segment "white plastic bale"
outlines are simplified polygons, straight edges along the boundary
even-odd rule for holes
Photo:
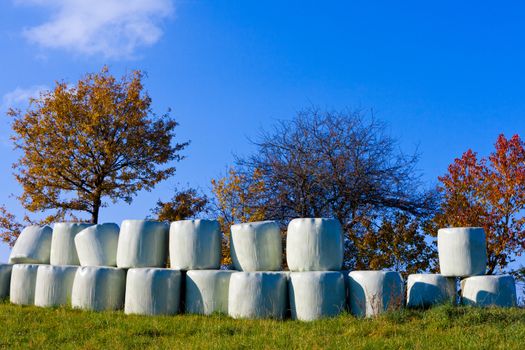
[[[230,278],[232,274],[236,272],[231,270],[189,270],[186,275],[185,306],[187,313],[208,315],[216,312],[228,314],[228,301]]]
[[[345,310],[345,281],[342,273],[333,271],[334,272],[293,272],[290,274],[289,289],[289,297],[291,312],[291,318],[303,321],[311,321],[323,318],[333,317],[339,314]]]
[[[0,264],[0,301],[5,298],[9,297],[10,283],[11,279],[12,265],[10,264]]]
[[[402,277],[398,272],[386,271],[353,271],[349,273],[349,300],[350,312],[354,315],[360,317],[369,317],[378,315],[384,312],[399,309],[404,305],[404,285]]]
[[[230,248],[233,265],[236,270],[249,272],[256,271],[274,271],[281,270],[282,264],[282,241],[279,226],[275,221],[263,221],[261,222],[253,222],[234,225],[231,226]]]
[[[16,264],[12,267],[10,287],[10,299],[11,303],[22,305],[34,305],[36,280],[38,267],[41,265],[35,264]]]
[[[484,276],[475,276],[466,278],[461,281],[461,288],[462,302],[464,305],[483,306],[513,307],[517,305],[517,297],[514,277],[509,275],[501,275],[497,276],[493,275],[488,275]]]
[[[78,266],[64,266],[40,265],[38,268],[35,287],[35,306],[49,307],[65,305],[69,305],[71,301],[71,296],[73,283]]]
[[[24,263],[31,264],[48,264],[50,260],[50,252],[52,237],[52,229],[48,226],[29,226],[24,228],[16,241],[9,258],[9,264],[20,264]]]
[[[72,306],[75,308],[98,311],[107,310],[118,310],[123,308],[124,302],[126,279],[126,270],[113,267],[87,267],[78,267],[73,284],[71,300]]]
[[[105,223],[88,227],[79,232],[74,239],[75,245],[79,260],[81,266],[116,266],[116,258],[119,234],[119,226],[114,223]]]
[[[177,313],[179,309],[180,294],[181,286],[181,272],[177,270],[160,268],[134,268],[128,270],[127,276],[125,302],[125,313],[130,314],[153,315],[172,315]]]
[[[457,277],[461,277],[485,274],[487,261],[485,234],[482,228],[476,227],[465,227],[463,228],[443,228],[438,231],[438,249],[440,272],[443,276]]]
[[[220,267],[221,253],[221,235],[219,222],[215,220],[198,220],[184,220],[172,222],[170,226],[169,237],[169,246],[170,262],[171,268],[181,270],[210,269],[217,269]]]
[[[286,252],[287,261],[290,271],[300,272],[305,271],[321,271],[340,270],[343,262],[343,239],[342,228],[338,220],[334,219],[311,218],[293,219],[288,226]]]
[[[283,319],[287,311],[287,278],[286,274],[279,272],[236,272],[231,275],[230,281],[228,303],[228,314],[234,318],[242,318],[251,319],[268,318]]]
[[[452,277],[446,277],[439,274],[412,274],[408,276],[407,283],[407,307],[418,308],[424,308],[448,302],[454,302],[456,295],[456,280]]]
[[[75,236],[81,231],[93,224],[66,222],[55,223],[53,229],[53,233],[51,247],[51,252],[50,261],[51,265],[80,265],[79,259],[75,245]]]
[[[123,268],[156,267],[164,267],[167,261],[168,241],[168,236],[169,226],[167,223],[147,220],[124,220],[122,223],[118,242],[117,255],[117,266]]]

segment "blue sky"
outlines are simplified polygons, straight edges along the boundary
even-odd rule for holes
[[[132,69],[142,69],[148,73],[146,86],[154,101],[154,109],[160,114],[170,107],[179,124],[178,140],[192,140],[174,178],[161,184],[152,192],[139,194],[131,206],[121,203],[102,209],[101,221],[121,222],[124,218],[144,218],[158,198],[168,199],[175,184],[196,186],[208,192],[210,179],[223,174],[234,153],[246,153],[252,149],[247,139],[256,135],[259,128],[271,126],[275,120],[291,118],[297,110],[313,105],[331,109],[353,108],[374,109],[376,116],[388,123],[388,131],[400,141],[399,147],[407,153],[418,147],[421,154],[420,168],[428,185],[435,185],[437,176],[444,173],[448,164],[470,147],[484,156],[491,150],[498,134],[523,134],[525,130],[525,53],[524,4],[505,2],[497,7],[477,2],[365,1],[221,1],[17,0],[0,2],[0,200],[18,215],[24,214],[11,194],[19,194],[20,190],[11,173],[11,164],[17,157],[9,142],[10,122],[5,113],[8,106],[23,107],[28,97],[58,80],[76,81],[86,72],[97,71],[106,63],[116,76]],[[0,245],[0,261],[7,260],[8,248]]]

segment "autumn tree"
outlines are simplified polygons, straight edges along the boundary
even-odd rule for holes
[[[196,189],[190,188],[179,190],[176,189],[174,194],[170,200],[165,202],[161,200],[157,202],[156,206],[152,211],[153,213],[159,221],[177,221],[196,217],[201,214],[207,213],[209,210],[209,201],[207,196],[199,193]]]
[[[484,228],[487,240],[488,268],[488,274],[502,271],[518,256],[522,254],[525,247],[525,145],[517,134],[508,140],[502,133],[496,141],[495,149],[488,157],[479,159],[475,152],[468,150],[448,167],[448,173],[443,176],[439,177],[440,184],[439,189],[443,196],[443,201],[439,211],[433,219],[433,232],[442,227],[480,226]]]
[[[98,73],[88,74],[73,85],[59,81],[51,91],[42,92],[39,97],[32,99],[26,112],[11,109],[7,112],[13,119],[12,125],[15,148],[21,151],[21,157],[14,165],[16,179],[24,187],[20,199],[25,209],[32,213],[56,210],[59,214],[74,212],[87,213],[94,224],[98,222],[100,208],[107,205],[107,200],[114,202],[121,200],[130,203],[138,190],[150,190],[159,182],[173,175],[176,170],[172,162],[182,160],[181,152],[189,143],[174,143],[176,121],[167,114],[157,116],[151,109],[152,100],[143,87],[143,72],[133,71],[118,80],[110,74],[106,66]]]

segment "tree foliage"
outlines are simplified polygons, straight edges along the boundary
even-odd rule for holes
[[[199,214],[208,212],[209,201],[206,195],[200,194],[192,188],[181,190],[176,190],[175,193],[169,201],[165,202],[159,200],[155,208],[152,210],[158,221],[177,221],[197,217]]]

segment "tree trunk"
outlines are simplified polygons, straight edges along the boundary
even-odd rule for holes
[[[99,215],[99,211],[101,206],[101,196],[98,194],[96,194],[93,203],[93,208],[91,222],[94,224],[98,224]]]

